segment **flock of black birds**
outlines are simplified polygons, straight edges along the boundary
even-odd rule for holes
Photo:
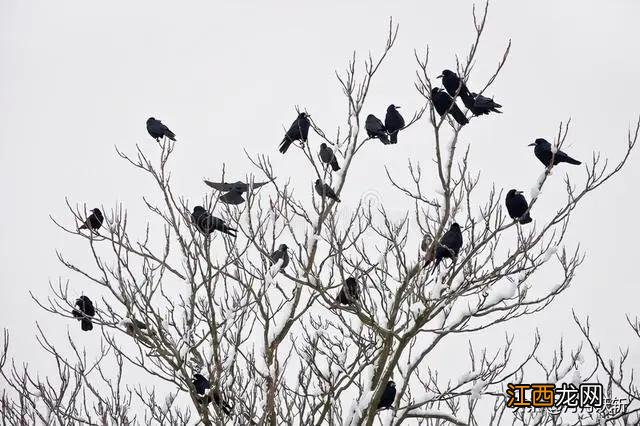
[[[492,99],[470,91],[463,80],[454,71],[444,70],[440,76],[444,89],[435,86],[430,93],[434,108],[441,117],[448,113],[462,127],[470,122],[455,101],[459,96],[466,108],[475,116],[485,115],[492,112],[499,113],[502,106]],[[384,123],[373,114],[368,115],[365,122],[365,129],[369,138],[379,139],[385,145],[398,143],[398,133],[405,127],[405,122],[396,105],[388,105]],[[432,252],[425,254],[425,267],[435,260],[434,269],[445,257],[455,262],[463,244],[462,229],[458,223],[453,223],[443,235]],[[240,181],[233,183],[205,181],[205,184],[222,193],[218,199],[226,204],[237,205],[245,201],[243,194],[265,185],[270,182],[245,183]],[[229,226],[224,220],[214,216],[202,206],[195,206],[191,215],[192,222],[202,234],[209,235],[216,230],[235,238],[238,230]],[[285,154],[293,142],[307,143],[311,124],[308,114],[302,111],[290,126],[279,146],[279,152]],[[560,150],[553,149],[550,143],[539,137],[530,146],[535,146],[534,154],[545,167],[562,163],[577,165],[582,164]],[[521,191],[512,188],[506,193],[505,203],[509,216],[522,225],[532,222],[528,202]],[[229,415],[233,407],[223,400],[219,392],[213,390],[212,397],[206,394],[206,390],[211,388],[210,382],[200,374],[194,374],[193,384],[203,403],[208,404],[212,401]],[[93,329],[92,319],[95,315],[95,309],[91,300],[84,295],[76,300],[72,315],[81,322],[81,330],[88,331]],[[347,277],[335,299],[341,305],[353,305],[360,300],[360,287],[354,277]],[[176,142],[176,135],[159,120],[151,117],[146,123],[148,133],[159,142],[163,137]],[[281,272],[290,262],[287,244],[281,244],[270,256],[271,265],[278,264]],[[322,142],[319,153],[320,160],[338,172],[340,168],[334,149]],[[95,208],[79,228],[96,231],[103,225],[104,217],[100,209]],[[395,382],[388,381],[378,405],[378,409],[392,408],[396,393]],[[338,195],[327,183],[318,178],[313,185],[317,194],[340,203]],[[426,252],[431,243],[425,237],[420,248]],[[137,328],[146,328],[142,322],[138,321]]]

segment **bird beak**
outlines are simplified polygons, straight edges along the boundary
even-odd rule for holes
[[[396,109],[402,108],[399,106],[395,106]]]
[[[523,191],[516,191],[516,194],[523,194]]]
[[[527,146],[533,146],[537,145],[534,143],[532,143]]]
[[[440,75],[439,75],[435,78],[440,79],[444,76]]]

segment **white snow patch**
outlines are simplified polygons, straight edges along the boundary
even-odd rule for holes
[[[475,379],[478,375],[478,373],[474,371],[470,371],[460,376],[460,377],[457,382],[457,386],[459,386],[468,382]]]
[[[557,250],[557,246],[551,246],[544,254],[542,262],[547,262],[552,256],[556,254]]]
[[[541,193],[540,189],[536,186],[535,186],[530,189],[530,197],[532,200],[538,198]]]
[[[495,284],[492,288],[491,291],[485,300],[484,308],[488,308],[495,305],[504,300],[513,298],[517,292],[518,287],[516,283],[507,280]]]
[[[315,234],[311,234],[308,239],[307,241],[307,245],[306,247],[307,253],[310,253],[312,251],[314,244],[316,244],[317,243],[319,239],[319,235]]]
[[[556,154],[558,151],[558,147],[556,146],[552,146],[551,150],[552,154]]]
[[[475,383],[471,390],[470,400],[473,401],[480,399],[482,395],[482,392],[487,384],[487,382],[483,380],[479,379]]]
[[[462,272],[459,272],[453,279],[451,285],[451,291],[456,291],[464,281],[464,276]]]

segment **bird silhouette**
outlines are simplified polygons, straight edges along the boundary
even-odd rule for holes
[[[161,121],[154,118],[155,117],[149,117],[146,123],[147,131],[154,139],[158,140],[164,137],[166,137],[172,141],[176,141],[175,137],[176,135],[165,125]]]
[[[369,114],[366,119],[365,124],[365,129],[367,133],[369,138],[377,138],[384,144],[390,144],[389,138],[385,127],[381,120],[376,117],[372,114]]]
[[[448,93],[440,88],[434,87],[431,93],[431,97],[434,107],[440,116],[442,116],[448,112],[460,125],[464,125],[468,123],[468,120],[464,114],[456,104]]]
[[[507,194],[505,200],[506,207],[510,217],[516,221],[517,219],[520,224],[526,224],[532,222],[532,219],[528,211],[529,207],[528,203],[521,191],[517,191],[516,189],[510,189]]]
[[[278,263],[279,260],[282,259],[282,263],[280,266],[280,270],[283,270],[289,264],[289,260],[288,247],[286,244],[280,244],[277,250],[272,253],[270,257],[272,265]]]
[[[398,139],[398,132],[405,126],[405,122],[403,117],[397,110],[398,106],[392,104],[388,106],[385,119],[385,127],[390,136],[390,143],[393,144],[397,143]]]
[[[396,393],[395,383],[393,381],[389,381],[386,386],[384,390],[378,403],[377,409],[389,409],[393,408],[393,403],[395,399]]]
[[[102,213],[99,208],[95,208],[89,211],[93,212],[88,216],[83,225],[79,227],[79,230],[85,229],[96,230],[102,226],[104,218]]]
[[[323,182],[318,178],[315,182],[315,191],[322,197],[326,197],[337,202],[342,201],[338,197],[334,190],[327,184]]]
[[[499,110],[502,106],[494,101],[493,98],[489,98],[475,93],[470,93],[473,98],[473,102],[467,106],[474,115],[477,116],[485,114],[489,114],[490,112],[501,113],[503,112]]]
[[[348,277],[343,284],[337,298],[340,304],[347,305],[351,305],[358,301],[360,292],[358,284],[354,277]]]
[[[260,182],[254,182],[252,185],[241,181],[237,181],[233,183],[215,182],[204,180],[205,184],[219,191],[225,193],[219,196],[219,200],[226,204],[236,205],[244,202],[245,200],[242,196],[243,193],[247,192],[251,189],[257,189],[271,182],[272,181]]]
[[[339,165],[335,154],[332,148],[328,147],[326,143],[322,143],[320,147],[319,155],[322,161],[323,162],[331,165],[333,171],[337,171],[341,169]]]
[[[443,85],[450,96],[455,96],[457,92],[458,94],[463,100],[466,99],[468,100],[472,98],[471,94],[465,83],[459,77],[456,73],[450,70],[446,69],[436,78],[441,78]]]
[[[538,138],[531,144],[528,146],[535,146],[534,151],[535,155],[545,167],[549,167],[553,157],[553,164],[554,166],[562,162],[580,166],[580,161],[574,159],[562,151],[559,150],[553,155],[552,147],[550,143],[544,139]]]
[[[448,231],[447,230],[440,240],[435,250],[435,266],[436,268],[443,258],[448,258],[456,260],[463,243],[463,239],[460,226],[458,223],[453,223]],[[426,266],[431,262],[431,258],[426,258],[425,265]]]
[[[280,144],[279,151],[284,154],[292,143],[297,140],[304,142],[306,142],[308,138],[308,133],[310,125],[309,115],[303,112],[298,114],[298,117],[294,121],[285,135],[281,143]]]
[[[75,304],[76,308],[73,309],[72,312],[73,317],[81,321],[81,329],[84,331],[89,331],[93,329],[92,319],[95,315],[95,309],[93,304],[91,300],[86,296],[82,295],[76,300]]]
[[[233,237],[236,237],[237,230],[228,226],[225,221],[212,215],[201,206],[195,206],[191,217],[192,221],[200,232],[206,235],[208,235],[217,230],[218,231],[229,235]]]

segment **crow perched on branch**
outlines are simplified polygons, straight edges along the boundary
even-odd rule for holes
[[[228,226],[225,221],[212,215],[201,206],[196,206],[193,211],[192,216],[192,221],[200,232],[206,235],[210,234],[216,230],[234,237],[236,237],[237,230]]]
[[[315,191],[322,197],[326,197],[333,200],[337,202],[342,201],[338,197],[334,190],[327,184],[323,182],[318,178],[315,182]]]
[[[303,112],[298,114],[298,117],[294,121],[285,135],[280,145],[279,150],[282,154],[286,153],[289,147],[294,141],[299,140],[303,142],[306,142],[308,138],[308,133],[310,125],[309,115]]]
[[[512,188],[507,194],[505,200],[506,207],[510,217],[515,220],[517,220],[521,224],[526,224],[532,222],[532,219],[527,211],[529,207],[528,203],[521,191],[518,191]]]
[[[352,277],[348,277],[343,284],[337,298],[340,304],[347,305],[352,305],[359,300],[359,296],[360,290],[357,281]]]
[[[272,265],[278,263],[279,260],[282,259],[282,263],[279,270],[285,269],[289,262],[288,246],[285,244],[280,244],[277,250],[272,253],[270,258],[272,263]]]
[[[386,386],[384,390],[378,403],[377,409],[389,409],[393,408],[393,403],[395,399],[396,393],[395,383],[393,381],[389,381]]]
[[[102,213],[99,208],[95,208],[89,211],[93,213],[88,216],[83,225],[79,227],[79,230],[86,229],[95,230],[99,229],[102,225],[104,218]]]
[[[453,223],[450,228],[442,237],[435,251],[435,259],[436,261],[435,266],[437,267],[443,258],[449,258],[455,261],[462,246],[463,240],[460,225],[457,223]],[[431,262],[432,258],[427,258],[424,265],[426,266]]]
[[[72,310],[73,317],[81,321],[81,329],[84,331],[89,331],[93,329],[93,325],[91,320],[95,315],[95,309],[93,304],[91,300],[86,296],[82,295],[76,300],[75,305],[77,307]]]
[[[369,138],[377,138],[385,145],[390,143],[386,129],[384,125],[381,120],[376,117],[372,114],[369,114],[366,119],[365,124],[365,129],[367,133]]]
[[[452,98],[443,90],[434,86],[431,93],[432,102],[436,110],[440,116],[444,115],[448,111],[451,116],[461,125],[464,125],[468,123],[468,120],[464,114],[460,109],[454,102]]]
[[[484,114],[489,114],[490,112],[501,113],[503,112],[499,110],[502,106],[494,101],[493,98],[489,98],[475,93],[471,93],[473,100],[470,105],[466,105],[475,116],[483,115]]]
[[[403,117],[397,110],[398,106],[392,104],[388,106],[385,119],[385,127],[390,136],[390,144],[397,144],[398,132],[405,126],[405,122]]]
[[[538,138],[531,144],[528,146],[535,146],[534,153],[537,158],[542,162],[545,167],[549,167],[553,157],[553,166],[563,162],[575,165],[581,165],[580,161],[574,159],[562,151],[559,150],[554,154],[550,143],[544,139]]]
[[[165,125],[161,121],[154,118],[155,117],[150,117],[146,123],[147,131],[154,139],[158,140],[164,137],[166,137],[172,141],[176,141],[175,137],[176,135]]]
[[[341,169],[339,165],[335,154],[332,148],[328,147],[326,143],[322,143],[320,147],[319,156],[323,163],[331,165],[333,171],[337,171]]]

